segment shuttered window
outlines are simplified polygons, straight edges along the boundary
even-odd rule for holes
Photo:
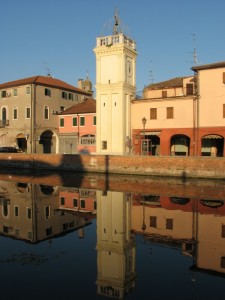
[[[225,118],[225,104],[223,104],[223,118]]]
[[[157,108],[150,108],[150,119],[157,119]]]
[[[225,72],[223,72],[223,84],[225,84]]]
[[[167,119],[173,119],[173,114],[174,110],[173,112],[173,107],[167,107]]]

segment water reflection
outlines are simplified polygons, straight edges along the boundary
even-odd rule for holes
[[[189,268],[193,273],[193,281],[195,272],[202,272],[223,277],[225,273],[225,190],[222,181],[181,181],[173,179],[163,179],[144,177],[110,176],[106,178],[102,175],[91,174],[87,175],[81,174],[72,175],[67,173],[59,174],[42,174],[43,176],[20,175],[15,172],[11,174],[0,174],[0,234],[5,237],[33,244],[38,244],[45,241],[51,242],[54,238],[64,236],[74,231],[78,232],[79,238],[85,238],[85,227],[92,224],[95,219],[97,228],[95,250],[97,255],[96,294],[89,299],[94,299],[98,296],[123,299],[126,295],[131,298],[138,286],[137,279],[137,240],[140,235],[146,245],[155,245],[179,250],[183,255],[192,259]],[[46,262],[47,258],[37,253],[26,253],[22,252],[1,258],[1,263],[18,262],[22,265],[27,264],[39,265]],[[64,252],[58,252],[57,255],[64,255]],[[140,292],[136,297],[141,298]]]

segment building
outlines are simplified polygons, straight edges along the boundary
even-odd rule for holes
[[[186,156],[190,155],[197,156],[225,156],[224,142],[225,134],[225,66],[224,62],[192,67],[194,72],[193,76],[176,78],[162,82],[151,84],[144,89],[142,99],[134,99],[132,102],[131,112],[132,142],[132,150],[133,154],[157,155],[181,155]]]
[[[13,146],[19,148],[21,151],[29,153],[58,153],[59,149],[58,132],[58,113],[70,107],[76,103],[82,102],[84,98],[91,97],[92,93],[89,86],[88,90],[77,88],[61,80],[48,76],[35,76],[0,84],[0,146]]]
[[[133,145],[132,150],[134,154],[157,155],[189,155],[190,149],[190,137],[193,132],[193,124],[194,120],[193,109],[193,103],[195,103],[194,82],[194,76],[187,77],[180,77],[149,85],[143,90],[143,99],[134,99],[132,102],[131,112],[132,132]]]
[[[96,130],[96,152],[102,154],[117,154],[124,155],[127,151],[127,139],[130,139],[131,135],[130,124],[130,110],[131,100],[135,94],[136,84],[136,58],[137,54],[135,41],[127,37],[120,28],[120,24],[117,12],[114,15],[115,21],[112,35],[101,37],[97,37],[96,42],[96,46],[94,50],[96,57],[96,86],[97,116],[98,120]]]
[[[71,154],[80,152],[81,153],[92,153],[96,151],[96,101],[91,98],[85,98],[84,101],[69,108],[60,113],[58,117],[59,119],[59,153]]]

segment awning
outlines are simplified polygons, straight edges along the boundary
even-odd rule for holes
[[[212,135],[208,135],[201,138],[203,139],[223,139],[223,137],[215,134],[210,134]]]

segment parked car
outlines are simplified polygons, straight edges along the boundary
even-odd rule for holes
[[[17,149],[18,148],[12,147],[0,147],[0,153],[17,153],[18,152]]]

